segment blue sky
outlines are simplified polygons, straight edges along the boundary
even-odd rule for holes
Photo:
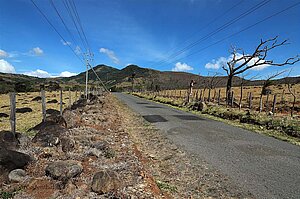
[[[299,2],[299,0],[271,0],[257,10],[223,30],[203,40],[192,48],[186,50],[174,58],[170,58],[171,54],[180,51],[186,46],[202,38],[243,13],[251,7],[263,1],[261,0],[74,0],[84,30],[91,49],[94,54],[94,63],[110,65],[120,69],[129,64],[134,64],[144,67],[148,67],[162,71],[181,70],[197,74],[205,75],[217,72],[225,74],[220,67],[224,60],[228,60],[230,46],[233,45],[243,49],[247,53],[251,53],[261,39],[268,39],[278,35],[280,40],[289,39],[290,44],[276,49],[269,54],[268,59],[280,62],[286,58],[295,56],[300,53],[300,5],[295,7],[232,37],[223,39],[289,6]],[[34,6],[30,0],[0,0],[0,71],[27,74],[45,77],[50,76],[67,76],[85,71],[85,67],[69,48],[85,50],[62,0],[52,0],[75,38],[76,44],[65,28],[48,0],[34,0],[67,42],[66,44],[46,21]],[[259,74],[263,78],[275,71],[280,71],[291,67],[266,67],[262,69],[250,71],[250,75]],[[300,62],[293,66],[291,76],[300,76]],[[226,14],[222,14],[233,6],[236,6]],[[211,44],[220,41],[216,45]]]

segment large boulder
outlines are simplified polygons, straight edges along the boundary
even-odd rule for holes
[[[54,99],[47,101],[47,103],[57,103],[59,102],[55,99]]]
[[[5,118],[9,117],[9,115],[5,113],[0,113],[0,118],[5,117]]]
[[[31,101],[41,101],[42,100],[41,96],[36,96],[38,97],[34,97]]]
[[[53,115],[60,115],[60,111],[59,111],[55,109],[47,109],[46,112],[46,114]]]
[[[15,138],[17,137],[11,132],[7,131],[0,131],[0,146],[5,147],[3,148],[14,149],[19,145],[19,141]]]
[[[23,107],[25,108],[16,108],[16,113],[23,113],[32,112],[32,109],[28,107]]]
[[[77,176],[78,175],[82,172],[83,168],[80,163],[79,163],[75,161],[59,161],[57,162],[53,162],[48,165],[45,170],[46,175],[56,180],[60,180],[64,181]]]
[[[121,185],[120,180],[117,173],[114,171],[107,170],[104,170],[97,172],[93,177],[91,188],[92,190],[93,191],[97,193],[102,194],[106,193],[111,192],[118,189]]]
[[[81,121],[80,115],[76,114],[76,111],[73,111],[69,109],[65,109],[63,112],[63,116],[66,122],[66,126],[69,128],[72,128],[78,126],[79,122],[80,124],[80,119]]]
[[[203,102],[199,102],[198,107],[198,111],[205,111],[207,109],[207,105]]]
[[[68,131],[68,129],[57,124],[53,124],[53,125],[46,126],[39,131],[32,140],[32,142],[37,143],[38,143],[43,146],[54,146],[58,145],[60,141],[60,137],[65,136]]]
[[[31,158],[29,155],[19,152],[13,150],[7,149],[1,145],[0,148],[0,173],[7,171],[9,172],[15,169],[22,169],[30,163],[32,159]]]

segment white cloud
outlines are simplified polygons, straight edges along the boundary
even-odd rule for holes
[[[231,61],[233,57],[233,55],[231,55],[227,58],[223,57],[221,57],[216,60],[214,59],[210,62],[205,65],[205,68],[210,69],[218,69],[224,65],[226,66],[227,64],[227,62]],[[255,70],[257,71],[262,70],[271,65],[266,64],[262,64],[264,65],[261,65],[251,68],[251,70]],[[252,59],[247,65],[251,65],[255,63],[259,59],[256,57]],[[239,53],[237,53],[236,56],[237,59],[241,58],[243,55]],[[238,62],[237,61],[237,65],[244,63],[244,60],[242,60]],[[257,63],[261,63],[265,61],[264,60],[262,60]]]
[[[103,53],[107,55],[115,64],[119,64],[120,63],[119,59],[118,59],[113,51],[105,48],[100,48],[99,51],[101,53]]]
[[[43,78],[47,78],[52,77],[48,72],[38,69],[35,71],[26,72],[23,74],[30,76],[38,77]]]
[[[0,58],[5,58],[9,56],[9,54],[5,51],[1,49],[0,50]]]
[[[14,66],[9,63],[3,59],[0,59],[0,72],[7,73],[14,73],[16,72]]]
[[[36,47],[32,49],[31,49],[29,53],[34,56],[39,56],[43,55],[43,50],[41,48],[37,47]]]
[[[224,57],[221,57],[216,60],[214,59],[210,62],[205,65],[205,68],[210,69],[219,69],[223,64],[227,64],[225,63],[229,60],[228,59]]]
[[[61,72],[59,76],[62,77],[69,77],[77,75],[77,73],[73,73],[68,71],[63,71],[65,72]]]
[[[63,40],[61,40],[61,43],[65,46],[71,45],[71,42],[67,41],[66,42]]]
[[[174,68],[172,68],[172,71],[188,71],[193,70],[193,67],[190,66],[185,63],[178,62],[176,63]]]

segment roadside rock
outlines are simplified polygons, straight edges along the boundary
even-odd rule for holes
[[[203,102],[199,102],[198,109],[198,111],[205,111],[207,109],[207,105]]]
[[[32,109],[28,107],[23,107],[25,108],[16,108],[16,113],[23,113],[32,112]]]
[[[19,152],[7,149],[1,146],[0,147],[0,173],[4,172],[5,171],[11,171],[15,169],[22,169],[31,162],[31,158],[29,155]]]
[[[56,180],[67,180],[71,178],[75,177],[80,174],[83,170],[82,166],[78,162],[72,161],[57,161],[59,162],[54,162],[49,164],[46,168],[45,171],[46,175]]]
[[[72,128],[77,126],[79,121],[80,121],[80,117],[73,111],[72,111],[69,109],[65,109],[63,112],[63,116],[66,122],[66,125],[68,128]]]
[[[62,140],[61,141],[62,151],[65,152],[69,152],[73,150],[75,146],[75,141],[71,139],[64,137],[60,139]]]
[[[19,143],[19,147],[24,149],[29,147],[31,142],[31,139],[29,138],[30,137],[22,133],[16,133],[16,139],[17,139]]]
[[[120,180],[117,173],[113,171],[107,171],[104,170],[97,172],[93,177],[91,188],[94,192],[101,194],[107,193],[118,189],[120,186],[121,185]]]
[[[60,137],[64,136],[68,130],[60,125],[55,124],[53,125],[47,126],[39,131],[32,140],[32,142],[41,144],[43,146],[54,146],[58,145],[60,141]]]
[[[14,169],[16,170],[12,170],[9,174],[8,177],[11,182],[21,182],[27,179],[28,176],[27,176],[25,171],[22,169]]]
[[[18,140],[16,138],[12,132],[8,131],[0,131],[0,147],[4,147],[9,149],[13,149],[17,148],[17,147],[19,144]]]

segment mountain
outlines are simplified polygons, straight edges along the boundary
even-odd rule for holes
[[[227,82],[227,76],[215,76],[217,77],[201,76],[184,72],[160,71],[147,68],[143,68],[136,65],[130,65],[120,70],[111,66],[101,64],[94,67],[94,70],[100,78],[109,88],[113,88],[116,90],[127,90],[131,88],[132,84],[132,76],[134,76],[134,85],[135,89],[153,89],[157,88],[162,89],[187,89],[191,80],[196,81],[195,88],[201,88],[209,86],[213,83],[215,87],[224,87]],[[82,87],[85,82],[85,78],[86,72],[83,72],[75,76],[70,77],[48,78],[37,78],[24,75],[0,73],[0,93],[8,92],[14,89],[14,85],[22,83],[31,85],[33,90],[38,90],[40,84],[46,84],[55,81],[69,87]],[[287,82],[295,84],[300,83],[300,77],[287,77],[282,79],[274,80],[273,84],[283,84]],[[263,85],[263,80],[249,81],[251,80],[244,80],[244,85],[251,86]],[[89,84],[97,85],[97,77],[91,69],[89,71]],[[239,77],[235,77],[233,81],[233,86],[238,86],[243,79]]]

